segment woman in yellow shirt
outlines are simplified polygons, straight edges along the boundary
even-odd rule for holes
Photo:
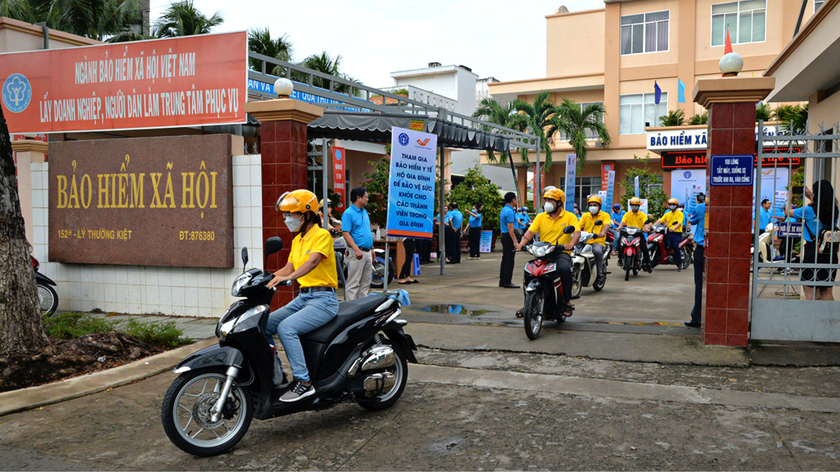
[[[671,249],[674,250],[676,263],[678,272],[682,272],[682,257],[680,249],[680,244],[682,240],[684,214],[678,210],[679,201],[675,197],[668,200],[669,210],[657,222],[657,224],[662,223],[668,228],[667,238]]]
[[[293,402],[315,394],[315,390],[311,383],[299,336],[323,326],[334,318],[338,311],[336,262],[332,239],[328,231],[321,227],[321,221],[318,215],[319,205],[315,194],[307,190],[297,190],[281,195],[275,208],[283,213],[285,224],[292,233],[299,233],[293,240],[287,265],[274,273],[274,277],[267,286],[271,288],[283,282],[297,280],[301,287],[300,295],[284,306],[269,315],[266,332],[270,344],[274,345],[272,335],[278,334],[291,366],[294,382],[286,393],[281,396],[280,401]]]

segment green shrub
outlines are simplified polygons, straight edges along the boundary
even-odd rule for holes
[[[108,332],[115,331],[118,323],[94,317],[82,313],[66,312],[56,314],[52,316],[44,318],[47,333],[50,337],[67,339],[76,338],[89,334]]]
[[[182,337],[183,331],[177,328],[174,321],[156,322],[143,322],[132,319],[122,322],[106,320],[83,313],[65,312],[44,318],[46,329],[49,336],[53,338],[62,338],[67,339],[80,337],[85,335],[113,331],[121,332],[147,343],[164,347],[176,347],[194,342],[191,338]]]
[[[124,324],[120,326],[118,330],[128,335],[145,342],[152,344],[168,347],[177,347],[181,345],[191,343],[192,339],[182,337],[183,331],[177,328],[174,321],[156,322],[142,322],[132,319],[128,319]]]

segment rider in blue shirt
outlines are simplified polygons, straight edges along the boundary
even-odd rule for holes
[[[610,231],[613,235],[614,238],[612,250],[617,252],[619,243],[619,234],[617,229],[627,211],[621,210],[621,204],[617,203],[613,205],[612,211],[609,215],[611,219],[611,226]]]

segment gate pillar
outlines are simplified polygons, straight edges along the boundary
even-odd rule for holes
[[[750,245],[752,240],[754,208],[752,186],[710,186],[711,155],[756,154],[756,105],[773,90],[775,79],[764,77],[723,77],[698,80],[694,92],[694,101],[708,110],[707,185],[707,199],[706,216],[708,223],[705,251],[705,268],[703,314],[703,339],[706,344],[746,347],[748,340],[750,304]]]
[[[308,187],[307,180],[308,161],[307,156],[307,125],[324,114],[322,108],[302,101],[282,97],[278,99],[245,103],[244,110],[260,122],[260,134],[259,147],[261,155],[262,181],[262,217],[263,241],[272,236],[280,236],[285,246],[280,253],[269,257],[266,269],[273,272],[280,269],[288,258],[293,237],[284,224],[282,216],[275,210],[276,201],[285,192]],[[272,304],[272,310],[291,301],[297,293],[297,287],[279,287]],[[261,264],[262,260],[254,263]]]

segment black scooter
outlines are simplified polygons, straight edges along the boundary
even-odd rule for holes
[[[248,430],[253,416],[262,420],[304,411],[325,409],[343,401],[353,401],[370,410],[386,409],[396,403],[406,387],[409,362],[416,363],[414,340],[402,330],[407,322],[398,318],[401,313],[399,302],[382,294],[340,303],[337,317],[322,327],[300,337],[307,366],[316,391],[314,395],[293,403],[281,403],[279,398],[290,386],[275,386],[275,353],[264,336],[274,290],[266,287],[274,275],[259,269],[249,269],[233,282],[232,294],[246,299],[235,302],[219,320],[216,331],[220,344],[199,351],[182,360],[173,371],[179,375],[166,392],[161,412],[164,429],[170,440],[183,451],[200,456],[209,456],[224,452],[239,442]],[[265,247],[265,258],[280,251],[283,245],[279,237],[268,238]],[[248,263],[247,249],[242,249],[243,266]]]
[[[558,245],[553,245],[547,242],[540,241],[529,244],[525,249],[535,258],[526,264],[524,276],[524,283],[525,305],[523,309],[524,324],[526,335],[530,340],[535,340],[540,336],[543,320],[553,320],[561,323],[566,320],[563,310],[565,305],[561,277],[556,262],[563,249]],[[572,234],[576,229],[571,226],[567,226],[563,234]]]
[[[38,292],[40,309],[42,316],[52,316],[57,309],[59,301],[57,292],[53,287],[57,286],[55,282],[44,274],[40,273],[39,268],[40,265],[37,259],[30,255],[30,258],[35,270],[36,283]]]

